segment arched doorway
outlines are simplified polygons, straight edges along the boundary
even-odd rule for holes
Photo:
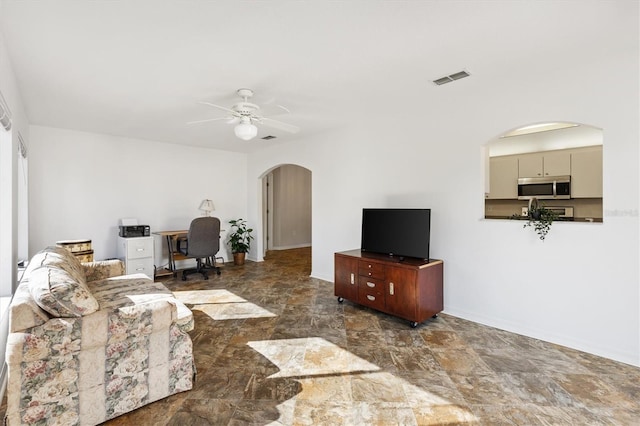
[[[311,202],[312,196],[311,171],[303,167],[292,164],[284,164],[269,170],[262,177],[262,203],[263,255],[269,250],[283,250],[296,248],[311,247],[312,238],[311,229]]]

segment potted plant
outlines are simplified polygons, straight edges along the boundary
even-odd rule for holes
[[[538,234],[540,240],[544,241],[551,227],[554,220],[557,219],[557,215],[553,211],[548,209],[534,197],[529,202],[529,204],[526,218],[526,222],[523,227],[533,227],[534,231]],[[522,218],[516,215],[514,218]]]
[[[234,258],[234,265],[244,265],[246,253],[250,250],[250,243],[253,237],[250,233],[254,230],[247,227],[246,221],[241,218],[228,221],[231,225],[231,230],[228,241]]]

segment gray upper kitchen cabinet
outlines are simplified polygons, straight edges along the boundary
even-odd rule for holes
[[[602,146],[588,148],[577,150],[571,153],[571,190],[572,198],[599,198],[603,197],[603,165]]]
[[[544,152],[520,155],[518,158],[518,177],[537,177],[552,176],[571,175],[571,155],[569,151],[548,151]]]
[[[517,182],[519,177],[560,176],[571,175],[571,198],[603,198],[603,166],[602,145],[555,151],[548,151],[536,153],[511,155],[491,157],[489,161],[489,191],[486,195],[486,199],[517,199]]]
[[[516,199],[518,195],[517,192],[518,166],[518,158],[515,156],[503,156],[499,157],[490,157],[490,181],[489,192],[486,196],[487,199]]]

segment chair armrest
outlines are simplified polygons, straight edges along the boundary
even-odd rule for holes
[[[107,260],[82,263],[87,282],[100,280],[116,276],[124,275],[125,271],[124,263],[118,259],[113,259]]]

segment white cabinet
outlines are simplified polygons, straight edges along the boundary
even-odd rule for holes
[[[535,177],[552,176],[571,175],[571,155],[569,151],[546,151],[548,152],[520,155],[518,158],[518,177]]]
[[[601,198],[603,195],[603,167],[602,146],[594,148],[576,151],[571,154],[571,160],[572,166],[571,168],[572,186],[571,190],[573,198]]]
[[[486,199],[516,199],[518,195],[517,192],[518,166],[518,158],[514,156],[503,156],[499,157],[490,157],[490,181],[489,192]]]
[[[119,259],[123,260],[125,264],[125,270],[126,274],[142,273],[154,280],[154,242],[153,237],[136,237],[130,238],[118,237],[117,255]]]

